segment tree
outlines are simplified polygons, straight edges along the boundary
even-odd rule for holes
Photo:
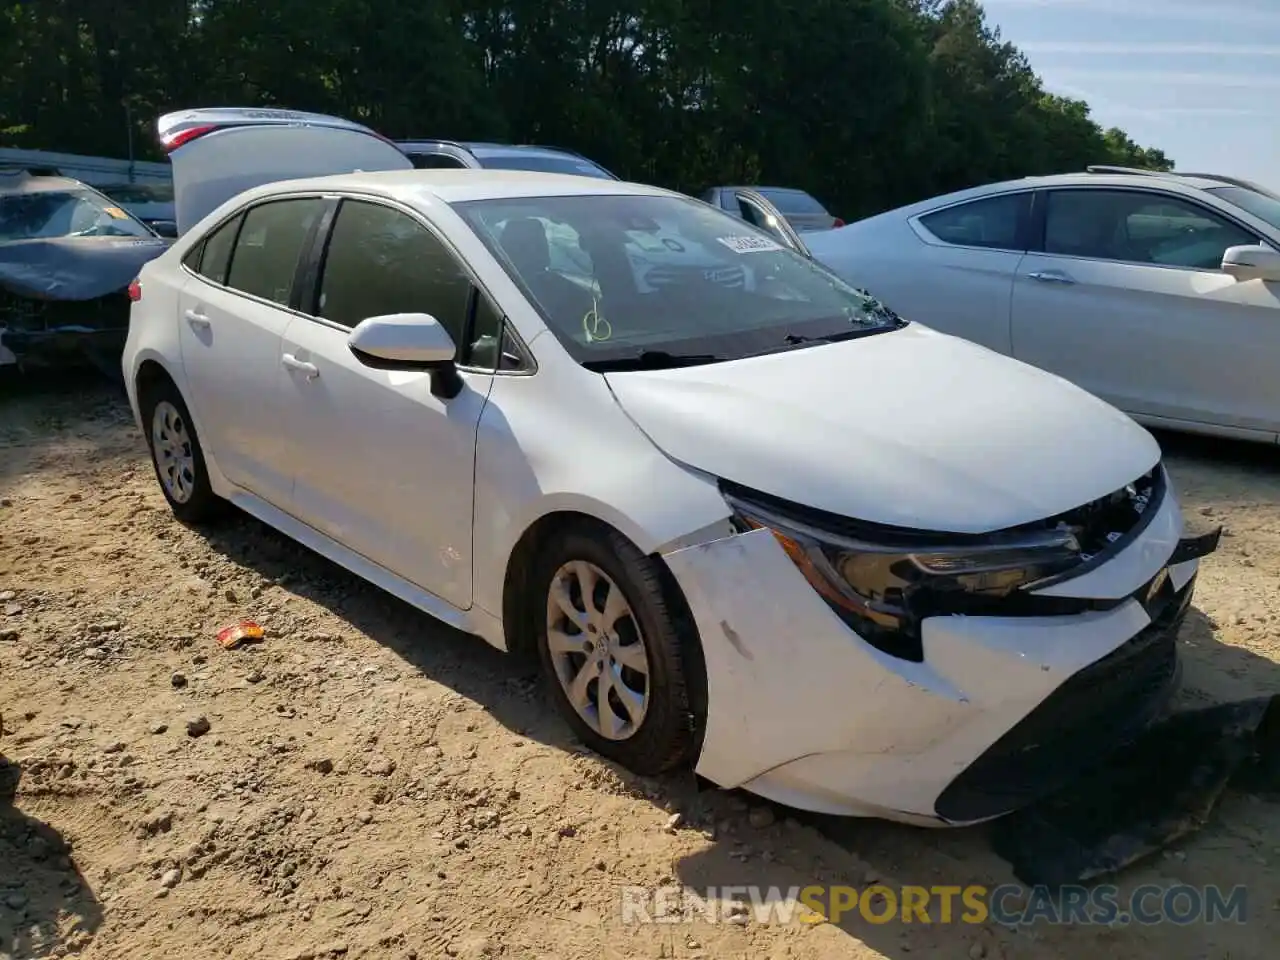
[[[716,183],[773,183],[807,188],[848,219],[952,189],[1023,175],[1081,169],[1092,162],[1171,169],[1163,152],[1136,144],[1120,129],[1101,130],[1083,102],[1046,93],[1024,56],[989,25],[977,0],[550,0],[133,0],[0,0],[0,144],[123,157],[130,139],[155,156],[154,118],[173,108],[232,104],[284,106],[347,115],[395,138],[440,137],[547,142],[579,150],[627,177],[691,191]]]

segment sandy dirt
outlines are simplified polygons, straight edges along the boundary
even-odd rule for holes
[[[172,958],[777,958],[1263,958],[1280,938],[1280,805],[1230,793],[1207,828],[1164,857],[1124,874],[1120,883],[1249,885],[1246,924],[1137,927],[869,923],[854,913],[832,924],[692,921],[662,925],[622,923],[618,892],[623,885],[854,884],[1001,884],[1014,879],[978,830],[924,831],[865,821],[824,828],[724,792],[697,789],[691,776],[639,781],[574,744],[526,666],[430,620],[245,517],[203,536],[171,520],[124,402],[108,389],[45,387],[0,398],[0,751],[21,770],[16,798],[0,802],[0,957]],[[1186,510],[1226,524],[1229,535],[1203,569],[1196,606],[1183,632],[1189,702],[1280,692],[1280,455],[1268,449],[1164,437]],[[214,643],[216,629],[246,616],[264,625],[265,643],[227,652]]]

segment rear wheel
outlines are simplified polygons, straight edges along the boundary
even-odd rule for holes
[[[693,760],[700,733],[691,698],[692,684],[702,682],[677,630],[677,619],[664,590],[657,561],[642,554],[629,540],[608,528],[578,527],[554,537],[542,552],[533,583],[542,601],[530,605],[539,617],[538,648],[554,702],[579,737],[594,750],[641,775],[653,775]]]
[[[148,384],[141,398],[141,408],[154,469],[162,491],[174,515],[184,523],[198,524],[214,519],[222,512],[227,504],[212,491],[199,439],[185,403],[172,381],[165,379]]]

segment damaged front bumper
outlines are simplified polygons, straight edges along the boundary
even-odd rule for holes
[[[722,787],[739,787],[791,806],[828,814],[874,816],[933,826],[976,822],[1004,814],[1050,792],[1144,727],[1163,710],[1178,681],[1176,633],[1190,606],[1199,559],[1216,548],[1218,534],[1183,539],[1181,510],[1170,491],[1136,539],[1088,574],[1086,598],[1098,598],[1097,609],[1056,616],[939,615],[922,621],[923,660],[905,661],[861,641],[817,594],[768,529],[757,529],[674,551],[664,557],[685,592],[702,640],[708,676],[707,722],[696,772]]]
[[[21,297],[0,289],[0,366],[17,366],[23,369],[57,367],[86,362],[114,370],[118,365],[128,333],[130,302],[125,291],[88,301],[44,301]]]

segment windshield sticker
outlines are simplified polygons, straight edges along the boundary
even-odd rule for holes
[[[769,252],[781,250],[782,246],[778,243],[766,237],[758,236],[731,236],[716,238],[718,242],[734,252],[742,254],[754,252]]]
[[[128,219],[128,216],[123,209],[115,206],[108,206],[103,208],[106,213],[112,218],[122,220]]]

